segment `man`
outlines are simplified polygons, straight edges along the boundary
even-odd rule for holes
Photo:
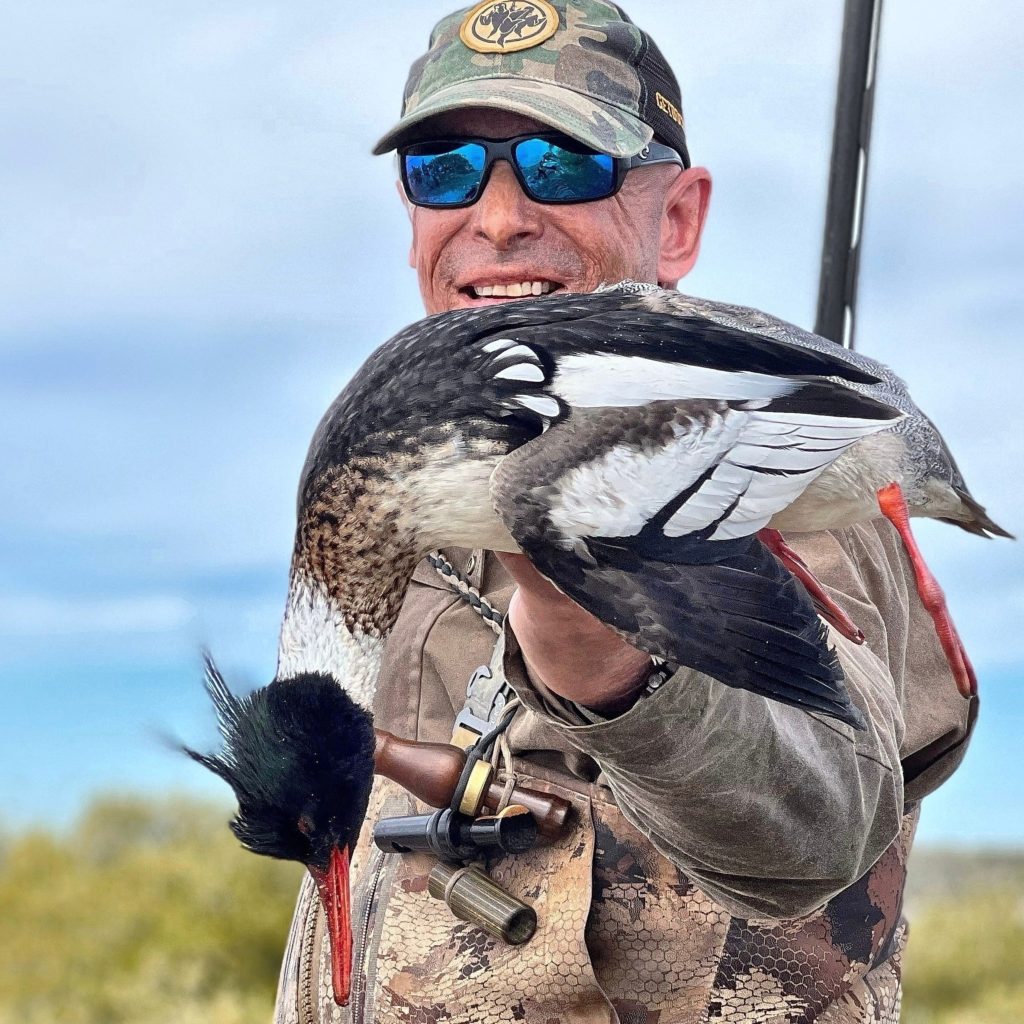
[[[870,719],[863,733],[683,670],[670,677],[548,584],[523,557],[452,550],[419,567],[388,648],[374,710],[378,726],[413,739],[448,742],[476,668],[470,708],[478,722],[510,695],[500,685],[509,682],[523,703],[507,733],[508,770],[523,784],[568,798],[575,812],[564,837],[520,856],[489,861],[491,877],[538,909],[539,931],[525,946],[501,945],[455,917],[426,891],[429,857],[376,855],[366,830],[354,854],[354,981],[348,1020],[693,1022],[719,1018],[743,1021],[894,1021],[898,1018],[904,869],[920,798],[951,774],[963,754],[974,708],[960,700],[888,523],[789,539],[870,638],[860,649],[833,635],[853,698]],[[376,146],[379,153],[397,147],[412,232],[411,258],[427,313],[504,301],[549,290],[587,291],[625,277],[672,287],[694,266],[710,193],[710,174],[689,164],[677,80],[650,38],[605,0],[485,2],[442,19],[409,77],[401,122]],[[308,882],[299,903],[281,978],[278,1021],[335,1020],[321,911]],[[412,800],[393,784],[378,784],[368,818],[416,812]],[[488,622],[508,611],[496,648]]]

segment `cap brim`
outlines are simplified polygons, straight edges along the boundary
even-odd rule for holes
[[[431,117],[458,109],[480,107],[501,109],[531,117],[580,141],[594,149],[620,158],[638,154],[653,139],[653,129],[632,114],[615,106],[549,83],[517,78],[479,78],[458,83],[440,90],[402,119],[375,144],[373,154],[380,155],[423,136],[416,129]]]

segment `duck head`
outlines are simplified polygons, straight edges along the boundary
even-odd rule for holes
[[[354,701],[331,677],[317,673],[276,680],[244,697],[233,695],[210,658],[206,658],[206,687],[216,709],[224,747],[216,755],[183,748],[189,756],[228,782],[235,794],[239,809],[230,827],[243,846],[255,853],[303,863],[315,880],[327,915],[332,961],[332,981],[336,1002],[345,1006],[350,993],[352,941],[349,880],[349,863],[367,808],[373,777],[374,736],[371,715]]]

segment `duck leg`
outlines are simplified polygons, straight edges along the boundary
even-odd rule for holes
[[[808,592],[819,615],[848,639],[857,644],[862,644],[865,638],[863,633],[852,620],[829,596],[803,560],[786,542],[779,531],[766,527],[757,532],[758,538],[800,582]]]
[[[877,495],[880,511],[895,527],[901,536],[915,575],[918,592],[924,606],[932,617],[938,637],[961,694],[967,698],[977,693],[977,682],[975,673],[949,614],[944,594],[936,579],[925,564],[923,556],[911,532],[907,504],[898,483],[891,483],[878,491]]]

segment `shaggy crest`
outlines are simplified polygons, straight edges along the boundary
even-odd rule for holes
[[[372,763],[375,743],[371,717],[336,682],[326,675],[305,675],[274,682],[242,698],[233,694],[208,654],[204,656],[206,689],[214,704],[224,745],[220,753],[204,754],[183,746],[186,754],[225,780],[234,791],[239,809],[230,827],[242,844],[251,852],[325,868],[334,845],[342,847],[354,845],[368,802],[373,773],[365,773],[365,764]]]

